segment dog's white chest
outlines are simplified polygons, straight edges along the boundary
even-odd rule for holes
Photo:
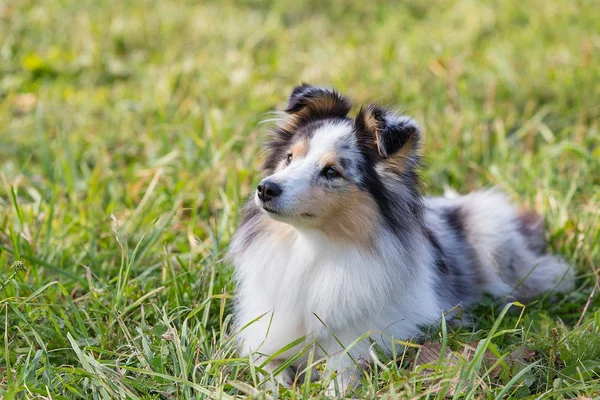
[[[239,277],[241,277],[242,290],[248,290],[254,293],[254,298],[260,299],[265,312],[272,310],[292,315],[296,319],[304,320],[313,319],[315,312],[321,318],[325,318],[348,302],[348,294],[354,292],[357,284],[365,284],[364,270],[369,267],[357,251],[340,249],[335,246],[327,246],[322,242],[315,242],[314,238],[299,237],[291,243],[272,245],[268,248],[259,244],[254,246],[244,258],[238,265]]]
[[[314,237],[299,237],[292,243],[266,246],[260,243],[254,244],[236,264],[239,292],[239,298],[243,300],[238,309],[243,325],[265,315],[249,327],[245,337],[254,339],[253,349],[259,344],[277,349],[300,337],[319,338],[331,331],[338,331],[354,325],[358,329],[385,328],[399,311],[394,305],[402,286],[402,278],[396,273],[403,268],[390,266],[358,249],[342,248]],[[269,339],[265,340],[265,332],[269,332]]]

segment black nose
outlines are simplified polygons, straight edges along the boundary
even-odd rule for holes
[[[263,201],[267,201],[272,199],[280,195],[282,191],[281,187],[273,182],[266,180],[260,183],[257,188],[257,193],[259,198]]]

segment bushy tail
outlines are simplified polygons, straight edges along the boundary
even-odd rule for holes
[[[550,254],[545,254],[536,258],[531,269],[522,271],[524,274],[519,282],[515,285],[516,289],[515,294],[517,298],[525,301],[535,297],[544,292],[550,291],[564,293],[573,290],[575,278],[575,272],[573,268],[561,258]]]

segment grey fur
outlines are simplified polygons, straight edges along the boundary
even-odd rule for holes
[[[537,224],[535,229],[524,229],[523,213],[518,212],[511,204],[504,194],[497,190],[486,190],[455,198],[426,198],[426,224],[431,236],[440,248],[447,271],[440,271],[438,278],[441,296],[448,301],[447,307],[451,308],[459,303],[468,306],[477,301],[484,292],[500,296],[510,295],[521,301],[527,301],[546,291],[556,291],[563,292],[572,290],[574,271],[561,258],[544,253],[543,230]],[[540,225],[542,220],[538,215],[537,220]],[[533,214],[529,212],[529,220]]]

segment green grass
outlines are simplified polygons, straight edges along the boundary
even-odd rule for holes
[[[258,180],[259,144],[269,124],[259,124],[272,110],[282,107],[291,88],[301,81],[338,87],[360,103],[372,100],[400,107],[424,125],[427,193],[440,194],[447,184],[461,192],[497,184],[515,200],[545,215],[550,246],[578,268],[577,290],[559,299],[542,298],[501,318],[499,309],[489,300],[476,309],[473,328],[434,327],[428,339],[456,352],[480,339],[475,356],[418,367],[416,349],[371,365],[355,397],[471,398],[600,396],[600,293],[590,297],[600,265],[600,22],[597,1],[383,1],[376,6],[358,1],[203,2],[55,0],[0,2],[0,333],[0,398],[153,399],[264,396],[255,389],[257,367],[237,355],[230,330],[232,294],[231,266],[223,261],[244,198]],[[321,383],[279,392],[281,398],[317,397],[324,392]],[[592,300],[579,324],[588,297]],[[527,350],[527,357],[513,355]]]

